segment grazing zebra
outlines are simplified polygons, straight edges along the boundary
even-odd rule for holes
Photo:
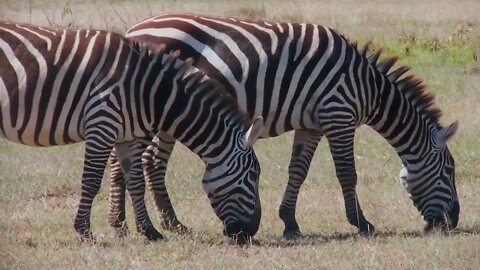
[[[205,162],[206,168],[202,183],[216,214],[224,223],[226,235],[254,236],[258,228],[261,214],[258,186],[260,169],[252,147],[259,135],[263,122],[261,118],[256,119],[250,129],[248,117],[239,111],[238,107],[229,95],[195,68],[179,59],[177,52],[170,55],[163,54],[161,46],[142,47],[118,34],[93,30],[58,30],[16,23],[0,22],[0,136],[14,142],[32,146],[53,146],[85,141],[85,155],[81,198],[74,226],[83,239],[92,239],[90,228],[90,215],[92,202],[99,189],[107,160],[114,146],[122,171],[128,176],[126,185],[132,197],[138,230],[152,240],[161,239],[162,235],[153,227],[144,204],[145,184],[143,174],[141,156],[149,142],[141,139],[151,137],[158,131],[182,142]]]
[[[148,19],[132,27],[126,34],[128,38],[139,42],[164,43],[169,48],[181,49],[183,57],[193,58],[197,67],[224,85],[235,98],[240,107],[248,112],[251,117],[261,115],[265,121],[261,137],[273,137],[290,130],[295,130],[289,173],[289,181],[278,213],[285,224],[284,236],[290,237],[301,233],[295,218],[296,203],[299,190],[306,177],[313,155],[322,136],[327,138],[337,174],[343,193],[348,221],[363,233],[374,232],[374,227],[363,215],[356,191],[357,177],[354,156],[354,139],[355,129],[362,124],[368,125],[378,132],[395,148],[405,167],[404,178],[408,184],[407,188],[415,205],[429,224],[446,222],[444,214],[448,215],[450,226],[456,227],[459,214],[459,206],[454,177],[454,161],[446,145],[447,140],[453,136],[457,129],[457,122],[444,128],[439,124],[440,110],[433,105],[433,97],[425,88],[420,80],[412,76],[402,76],[410,69],[403,66],[389,73],[397,58],[393,57],[377,63],[380,51],[367,56],[368,46],[360,50],[337,32],[319,25],[309,24],[258,22],[229,18],[187,14],[167,14]],[[175,141],[162,133],[162,138],[157,150],[149,149],[146,155],[146,173],[156,197],[157,206],[167,228],[185,228],[177,219],[168,197],[164,182],[165,168]],[[113,175],[111,184],[122,197],[121,175]],[[114,212],[110,216],[119,216],[120,212]],[[119,211],[119,205],[110,208]],[[158,157],[156,162],[151,156]]]

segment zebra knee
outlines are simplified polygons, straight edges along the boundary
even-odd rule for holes
[[[304,145],[302,144],[296,144],[295,146],[294,144],[293,155],[295,157],[299,157],[303,151],[304,149]]]

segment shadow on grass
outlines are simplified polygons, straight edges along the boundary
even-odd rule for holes
[[[337,242],[343,242],[361,240],[361,241],[368,240],[396,238],[422,238],[443,234],[447,237],[480,235],[480,224],[469,227],[463,228],[458,228],[445,233],[438,232],[425,234],[423,231],[394,231],[390,230],[377,232],[372,236],[364,236],[357,233],[341,233],[337,232],[329,235],[325,234],[305,234],[294,239],[289,240],[281,236],[269,236],[259,239],[254,238],[248,243],[241,245],[235,243],[232,239],[220,236],[213,238],[209,235],[198,233],[189,233],[182,235],[175,235],[159,241],[149,241],[141,235],[134,233],[136,236],[128,236],[124,238],[115,238],[110,239],[101,237],[94,242],[83,242],[79,238],[72,241],[58,241],[56,245],[63,247],[71,245],[89,246],[93,246],[101,248],[110,248],[118,246],[125,246],[131,244],[132,240],[137,243],[164,245],[170,242],[174,242],[181,239],[198,243],[208,246],[240,246],[247,247],[251,246],[260,247],[266,247],[285,248],[297,246],[308,246],[319,245]],[[38,244],[31,239],[27,239],[24,244],[29,247],[37,248]]]
[[[252,246],[280,247],[303,246],[323,244],[332,242],[353,241],[359,239],[385,239],[397,237],[398,238],[422,238],[431,236],[433,234],[444,234],[446,237],[451,236],[467,236],[480,235],[480,225],[466,228],[459,228],[442,233],[441,232],[431,233],[425,233],[422,231],[383,231],[377,232],[372,236],[363,236],[357,233],[335,233],[330,235],[320,234],[305,234],[292,240],[288,240],[282,237],[274,237],[267,239],[256,240],[252,241]]]

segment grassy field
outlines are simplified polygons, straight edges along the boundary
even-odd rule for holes
[[[263,212],[261,226],[257,236],[260,245],[241,247],[228,244],[221,235],[221,224],[212,211],[200,183],[203,167],[201,160],[178,144],[171,160],[167,177],[167,184],[179,217],[193,232],[188,236],[179,236],[166,232],[167,241],[150,243],[134,232],[120,240],[113,237],[107,225],[108,178],[94,204],[92,226],[99,240],[97,245],[81,245],[72,227],[79,196],[83,151],[83,144],[45,149],[27,147],[0,141],[0,269],[152,269],[476,269],[480,269],[480,108],[480,6],[480,1],[379,1],[290,1],[192,1],[93,1],[26,1],[2,0],[0,18],[43,25],[104,28],[123,32],[136,22],[150,16],[172,11],[185,11],[263,19],[318,23],[336,28],[352,39],[361,41],[372,40],[376,47],[384,47],[386,54],[399,54],[402,63],[411,65],[414,73],[425,80],[444,112],[443,124],[460,119],[460,129],[449,147],[456,160],[457,187],[461,202],[460,227],[446,235],[422,235],[423,221],[397,180],[401,163],[392,148],[379,136],[366,127],[360,128],[356,140],[356,154],[359,197],[366,216],[376,227],[378,234],[370,238],[356,236],[356,229],[348,224],[344,214],[343,199],[326,142],[321,142],[312,164],[311,170],[299,198],[297,217],[305,237],[295,241],[286,241],[280,236],[284,225],[276,215],[287,180],[287,168],[291,149],[292,133],[273,139],[259,141],[255,148],[262,166],[261,193]],[[151,216],[155,217],[152,198],[149,193],[147,200]],[[133,228],[132,210],[128,205],[128,224]]]

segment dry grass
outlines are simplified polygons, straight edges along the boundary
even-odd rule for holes
[[[461,200],[461,212],[459,228],[450,234],[424,236],[421,232],[423,221],[397,182],[400,160],[387,143],[368,128],[360,128],[356,144],[357,169],[359,177],[359,196],[368,219],[377,227],[378,235],[368,239],[357,236],[354,228],[347,224],[344,215],[343,200],[326,143],[322,142],[313,161],[311,171],[300,195],[297,216],[302,230],[308,237],[292,242],[280,238],[283,225],[277,216],[277,210],[287,181],[287,168],[292,138],[291,134],[259,142],[255,148],[262,165],[261,193],[263,213],[258,246],[240,247],[225,244],[220,232],[221,224],[211,210],[200,184],[203,167],[198,158],[178,145],[170,163],[167,183],[180,219],[192,229],[192,236],[182,237],[165,232],[168,241],[149,243],[133,232],[124,240],[113,239],[106,223],[106,210],[108,195],[107,181],[94,204],[92,224],[100,243],[94,246],[79,244],[72,226],[79,193],[83,145],[40,149],[0,142],[0,269],[80,269],[85,268],[128,269],[132,268],[151,269],[224,269],[476,269],[480,268],[480,206],[478,196],[480,192],[480,106],[480,76],[477,71],[480,67],[476,56],[480,55],[480,2],[476,1],[375,1],[298,1],[294,2],[267,0],[261,1],[140,1],[136,3],[127,1],[97,2],[92,0],[82,1],[21,1],[5,0],[0,11],[0,18],[35,24],[105,28],[123,31],[136,22],[152,15],[173,11],[185,11],[263,19],[313,22],[335,27],[350,37],[361,40],[373,39],[375,44],[387,47],[386,51],[400,54],[405,62],[429,84],[444,112],[442,122],[447,123],[459,118],[461,127],[451,146],[457,165],[457,186]],[[128,206],[128,224],[133,227],[132,211]],[[149,195],[148,206],[154,205]],[[156,215],[151,207],[150,216]]]

